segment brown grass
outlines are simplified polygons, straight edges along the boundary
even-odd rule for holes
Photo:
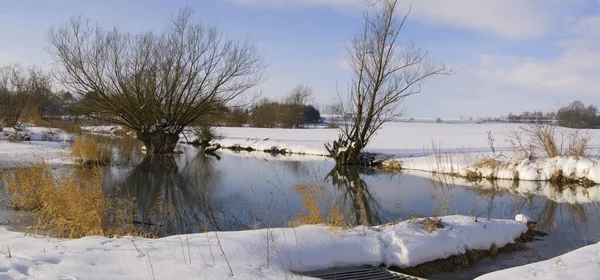
[[[76,124],[59,121],[54,120],[52,121],[48,121],[44,124],[49,127],[56,128],[60,129],[68,133],[79,135],[82,134],[82,130],[80,126]]]
[[[94,138],[90,136],[80,136],[75,139],[72,146],[72,156],[76,158],[81,164],[90,165],[105,165],[110,163],[111,159],[111,150],[109,146],[101,144],[99,138]]]
[[[295,186],[295,191],[301,195],[303,200],[302,207],[306,212],[298,214],[297,218],[289,222],[288,225],[294,227],[307,224],[324,224],[334,228],[346,228],[348,223],[347,224],[344,208],[340,202],[325,192],[325,186],[321,183],[315,182],[311,182]],[[322,213],[319,203],[321,201],[325,206],[326,214]]]
[[[429,217],[425,218],[420,216],[413,216],[409,221],[420,225],[424,228],[423,229],[429,233],[431,233],[440,228],[444,228],[445,225],[440,218],[434,217]]]
[[[93,235],[113,236],[118,235],[142,235],[141,231],[136,228],[133,222],[133,209],[130,205],[131,201],[112,199],[104,195],[99,169],[95,169],[92,176],[83,176],[80,171],[75,171],[61,175],[54,175],[51,168],[42,162],[30,168],[22,168],[5,171],[3,175],[5,182],[5,199],[12,208],[30,210],[36,215],[34,227],[30,233],[43,233],[59,237],[76,238]]]

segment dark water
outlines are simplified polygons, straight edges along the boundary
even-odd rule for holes
[[[184,154],[156,159],[145,159],[138,154],[127,155],[127,159],[121,164],[103,168],[104,188],[109,192],[125,198],[135,198],[137,222],[162,236],[183,233],[191,233],[215,230],[227,231],[269,227],[283,227],[306,211],[303,207],[304,198],[296,186],[310,182],[317,182],[320,197],[319,204],[324,213],[332,201],[344,208],[349,222],[379,224],[408,219],[415,214],[424,216],[449,214],[476,215],[482,218],[502,218],[513,219],[516,214],[524,213],[540,222],[540,228],[551,234],[531,244],[527,250],[503,255],[495,260],[483,260],[469,270],[429,276],[440,279],[470,279],[487,272],[547,259],[600,240],[600,203],[594,202],[583,204],[561,204],[540,196],[523,196],[499,190],[492,191],[436,181],[426,177],[407,174],[390,174],[379,170],[351,168],[336,168],[331,160],[318,157],[298,156],[294,157],[274,156],[263,153],[244,153],[218,152],[219,158],[206,156],[197,149],[190,146],[183,146]],[[524,182],[520,184],[536,184]]]

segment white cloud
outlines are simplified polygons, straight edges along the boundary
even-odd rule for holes
[[[552,8],[559,4],[560,0],[531,0],[527,1],[517,0],[455,0],[451,1],[433,0],[398,0],[402,10],[407,11],[409,6],[413,8],[410,19],[427,24],[446,26],[471,30],[475,30],[487,32],[507,38],[514,39],[527,39],[540,37],[552,29]],[[361,8],[365,7],[365,1],[357,0],[221,0],[225,1],[231,1],[238,4],[245,5],[278,6],[313,6],[317,5],[341,8]],[[571,2],[567,4],[578,4]]]
[[[598,94],[597,86],[600,82],[600,33],[595,26],[600,23],[600,15],[584,17],[567,27],[564,36],[568,38],[559,40],[555,43],[561,48],[559,56],[549,60],[542,60],[531,57],[519,58],[482,56],[476,70],[479,77],[489,80],[498,80],[510,85],[529,90],[534,93],[542,94],[547,92],[562,93],[566,95],[576,94],[581,96]]]

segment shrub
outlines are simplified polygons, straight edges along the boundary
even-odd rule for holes
[[[204,147],[209,146],[209,143],[214,140],[217,136],[217,132],[216,131],[213,127],[207,125],[204,125],[197,127],[194,129],[194,133],[195,133],[199,141],[200,145]]]

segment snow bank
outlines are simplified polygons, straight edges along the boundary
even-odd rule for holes
[[[72,141],[75,139],[75,135],[67,133],[62,130],[57,128],[37,127],[24,127],[21,133],[28,135],[30,137],[30,141]],[[14,128],[4,128],[2,133],[0,131],[0,141],[6,138],[9,133],[14,133]]]
[[[292,271],[307,271],[339,266],[387,264],[402,267],[411,266],[456,254],[461,254],[470,249],[488,249],[494,242],[499,248],[509,243],[527,230],[525,224],[510,220],[480,220],[475,223],[471,217],[461,216],[450,216],[441,218],[447,227],[428,233],[416,224],[407,222],[371,228],[355,228],[351,230],[332,230],[325,226],[311,225],[295,228],[281,228],[246,231],[209,233],[174,236],[159,239],[90,237],[74,240],[64,240],[29,237],[0,227],[1,258],[0,267],[0,278],[27,278],[44,279],[71,278],[94,279],[199,279],[282,279]],[[227,261],[231,266],[234,277],[230,277]],[[6,248],[10,248],[11,258],[7,257],[8,253]],[[219,247],[219,241],[224,254]]]
[[[479,280],[504,279],[540,279],[549,280],[554,279],[559,280],[570,279],[568,280],[585,279],[597,279],[600,275],[600,243],[589,245],[548,260],[494,272],[475,278]]]
[[[591,158],[571,157],[565,157],[545,158],[534,160],[525,159],[500,161],[496,164],[492,166],[487,165],[477,167],[478,163],[487,158],[492,158],[491,154],[481,154],[469,157],[464,155],[456,154],[445,154],[443,155],[432,155],[418,158],[392,159],[384,163],[384,166],[391,166],[394,161],[400,162],[400,166],[404,169],[449,174],[458,174],[462,176],[466,176],[471,172],[479,174],[483,177],[494,177],[500,179],[508,179],[519,178],[520,180],[537,181],[548,181],[557,170],[561,170],[565,176],[581,179],[586,178],[595,182],[600,183],[600,165],[596,160]]]

